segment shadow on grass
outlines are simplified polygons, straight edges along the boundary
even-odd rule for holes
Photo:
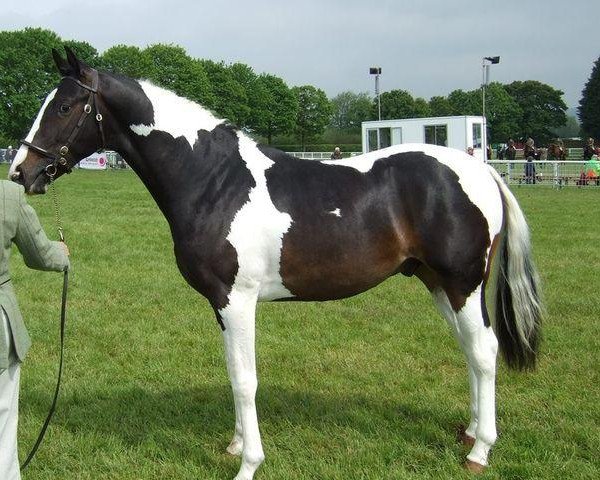
[[[230,386],[210,384],[203,387],[185,387],[156,391],[137,387],[68,393],[60,399],[57,415],[53,421],[56,427],[74,434],[117,438],[124,446],[136,448],[151,443],[154,449],[165,451],[168,456],[186,458],[201,456],[204,463],[215,463],[214,452],[224,452],[233,432],[235,418]],[[401,404],[384,398],[374,398],[353,392],[349,394],[323,393],[266,385],[262,385],[257,396],[257,403],[261,427],[266,438],[283,433],[283,438],[298,435],[297,443],[308,441],[304,436],[314,437],[341,436],[350,431],[351,435],[382,442],[399,437],[403,442],[436,450],[447,449],[452,441],[459,414],[438,405]],[[29,417],[44,418],[49,400],[47,394],[30,391],[24,413]]]

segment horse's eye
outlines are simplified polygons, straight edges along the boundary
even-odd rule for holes
[[[59,108],[60,113],[66,114],[70,112],[71,106],[67,104],[61,104]]]

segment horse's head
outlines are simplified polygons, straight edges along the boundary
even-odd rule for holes
[[[48,95],[27,137],[23,140],[9,171],[9,178],[23,185],[27,193],[45,193],[49,183],[65,173],[69,173],[72,167],[82,159],[104,146],[102,119],[97,106],[98,72],[80,61],[70,49],[65,48],[67,55],[66,61],[56,50],[53,50],[54,59],[63,78],[57,88]]]

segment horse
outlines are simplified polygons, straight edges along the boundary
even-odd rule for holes
[[[467,358],[470,393],[470,422],[460,438],[470,449],[464,464],[470,471],[481,472],[488,464],[488,454],[497,437],[495,406],[496,359],[499,348],[509,367],[518,370],[534,369],[538,353],[542,312],[538,274],[532,261],[529,227],[515,198],[494,169],[458,150],[426,144],[407,144],[394,146],[344,160],[305,161],[254,141],[246,134],[195,103],[150,83],[91,68],[66,48],[66,59],[53,49],[54,60],[63,79],[47,96],[9,171],[9,178],[21,184],[29,194],[43,194],[51,183],[67,173],[82,159],[97,149],[109,148],[120,153],[146,186],[170,226],[177,265],[186,282],[209,301],[222,333],[235,407],[235,428],[227,452],[242,457],[236,480],[251,480],[264,458],[256,410],[255,314],[258,301],[327,301],[353,296],[372,288],[393,275],[415,276],[424,284]]]
[[[559,160],[564,161],[567,157],[567,153],[564,148],[561,141],[560,143],[550,143],[547,150],[547,160]]]

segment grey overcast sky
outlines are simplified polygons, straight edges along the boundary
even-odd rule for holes
[[[309,84],[323,89],[331,97],[345,90],[374,93],[374,82],[367,72],[371,65],[383,68],[381,90],[404,89],[427,99],[435,95],[446,95],[456,89],[470,90],[478,87],[481,81],[481,60],[483,56],[501,55],[501,63],[492,67],[492,80],[508,83],[515,80],[538,80],[563,91],[567,107],[576,107],[595,60],[600,56],[600,1],[594,0],[329,0],[297,0],[293,2],[260,0],[169,0],[3,0],[0,12],[0,30],[17,30],[29,26],[51,29],[63,38],[87,41],[101,52],[116,44],[144,46],[156,43],[180,44],[193,57],[248,64],[258,73],[267,72],[281,77],[291,86]]]

